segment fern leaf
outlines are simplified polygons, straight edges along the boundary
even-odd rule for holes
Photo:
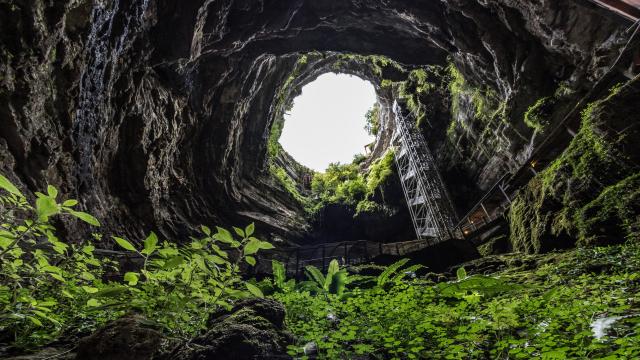
[[[348,274],[346,270],[340,270],[333,274],[330,286],[327,290],[331,293],[341,296],[344,292],[348,278]]]
[[[404,258],[391,265],[384,270],[378,277],[377,281],[377,285],[381,287],[385,285],[388,281],[390,276],[394,274],[397,270],[406,264],[409,260],[410,259]]]
[[[401,270],[398,274],[393,277],[392,281],[395,282],[399,281],[403,279],[408,275],[411,273],[414,273],[425,266],[418,264],[415,265],[413,265]]]
[[[325,291],[329,291],[330,286],[331,288],[331,283],[333,280],[333,276],[340,270],[338,261],[334,258],[330,263],[328,268],[327,275],[326,275],[323,287]]]
[[[321,271],[316,267],[312,265],[307,265],[305,268],[306,273],[308,278],[311,280],[316,282],[320,288],[324,288],[325,278]]]
[[[286,271],[284,265],[280,261],[276,260],[272,260],[272,270],[274,278],[275,283],[278,289],[283,290],[285,285],[286,277]]]

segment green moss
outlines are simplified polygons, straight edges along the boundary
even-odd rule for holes
[[[638,213],[638,179],[637,170],[624,163],[622,138],[607,137],[606,123],[617,116],[619,99],[633,94],[622,95],[622,89],[614,89],[608,97],[590,104],[582,111],[582,121],[580,130],[565,151],[543,171],[538,174],[519,194],[514,201],[510,211],[511,241],[515,250],[527,252],[538,252],[555,247],[554,242],[562,238],[572,238],[580,245],[607,243],[638,238],[638,221],[633,212]]]
[[[283,187],[297,202],[306,207],[311,206],[310,200],[306,197],[301,194],[297,187],[295,182],[287,173],[283,168],[271,164],[270,168],[270,172],[274,177]]]
[[[376,189],[383,185],[387,180],[393,173],[394,160],[395,154],[392,149],[386,152],[382,157],[373,162],[366,177],[367,191],[367,196],[372,196]]]
[[[474,109],[473,120],[479,122],[488,134],[492,133],[493,129],[492,125],[498,122],[506,122],[506,102],[502,100],[494,90],[488,87],[482,88],[473,87],[466,81],[464,77],[454,64],[450,64],[447,68],[449,80],[448,87],[451,100],[451,113],[453,117],[452,122],[456,123],[461,111],[461,103],[467,99],[471,101]],[[455,133],[451,131],[447,133],[451,137]],[[454,129],[458,125],[453,125]]]
[[[579,237],[584,244],[598,243],[601,237],[615,236],[631,241],[636,241],[640,240],[640,197],[640,173],[636,173],[614,185],[608,187],[595,199],[584,206],[574,214],[576,226],[579,232]]]

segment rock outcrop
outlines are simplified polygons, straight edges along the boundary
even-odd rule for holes
[[[452,0],[448,1],[351,1],[201,0],[28,1],[8,0],[0,3],[0,171],[32,191],[42,189],[46,182],[57,185],[103,222],[103,231],[137,234],[152,228],[165,235],[185,235],[197,224],[257,222],[258,229],[295,240],[308,225],[300,210],[270,177],[267,167],[267,145],[270,127],[282,110],[280,95],[302,53],[314,51],[383,55],[407,66],[446,65],[448,55],[472,87],[491,89],[502,104],[509,124],[492,134],[465,136],[466,149],[494,143],[484,156],[464,155],[453,164],[452,181],[463,173],[469,180],[468,188],[486,188],[503,168],[509,168],[529,150],[531,133],[522,122],[522,115],[535,100],[554,91],[561,80],[584,91],[611,62],[623,40],[624,26],[583,1]],[[83,233],[82,224],[69,221],[65,226],[71,236]],[[435,148],[445,153],[455,151],[455,146],[441,146],[432,138]],[[474,111],[462,105],[459,119]],[[319,65],[311,75],[329,70]],[[366,68],[352,68],[366,78]],[[284,95],[293,96],[295,89]]]
[[[285,310],[283,305],[273,300],[263,299],[252,299],[237,303],[230,313],[224,312],[212,315],[209,319],[209,329],[206,334],[196,338],[191,342],[192,345],[183,347],[178,351],[165,358],[169,360],[227,359],[232,360],[270,359],[281,358],[285,359],[290,358],[287,354],[287,345],[293,344],[293,337],[284,331]]]

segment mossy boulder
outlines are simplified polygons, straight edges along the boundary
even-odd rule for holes
[[[158,353],[164,340],[162,333],[158,331],[153,323],[141,317],[135,315],[122,318],[109,323],[89,336],[82,339],[78,345],[76,360],[148,360],[157,358],[156,354]]]
[[[208,320],[209,330],[203,335],[196,338],[189,344],[181,347],[170,359],[174,360],[219,359],[231,360],[289,358],[286,352],[287,345],[293,342],[293,337],[284,330],[285,309],[281,303],[268,299],[250,299],[237,303],[230,312],[220,312],[212,314]]]

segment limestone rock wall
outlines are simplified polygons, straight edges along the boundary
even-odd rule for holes
[[[93,0],[2,0],[0,8],[0,171],[33,192],[50,182],[81,201],[82,207],[103,221],[103,231],[137,235],[152,228],[166,235],[186,234],[196,224],[256,222],[265,235],[276,234],[296,239],[307,226],[298,207],[276,188],[266,168],[266,149],[270,126],[278,114],[278,91],[285,85],[301,52],[326,51],[384,55],[406,65],[446,64],[448,55],[472,85],[491,87],[507,105],[507,114],[516,118],[537,98],[553,90],[558,80],[576,79],[587,86],[615,54],[624,26],[579,1],[451,0],[446,1],[274,0]],[[504,160],[497,158],[482,165],[471,164],[475,169],[472,182],[488,184],[483,168]],[[519,152],[528,142],[528,137],[506,134],[513,142],[510,151]],[[83,224],[64,224],[71,235],[84,234]]]

